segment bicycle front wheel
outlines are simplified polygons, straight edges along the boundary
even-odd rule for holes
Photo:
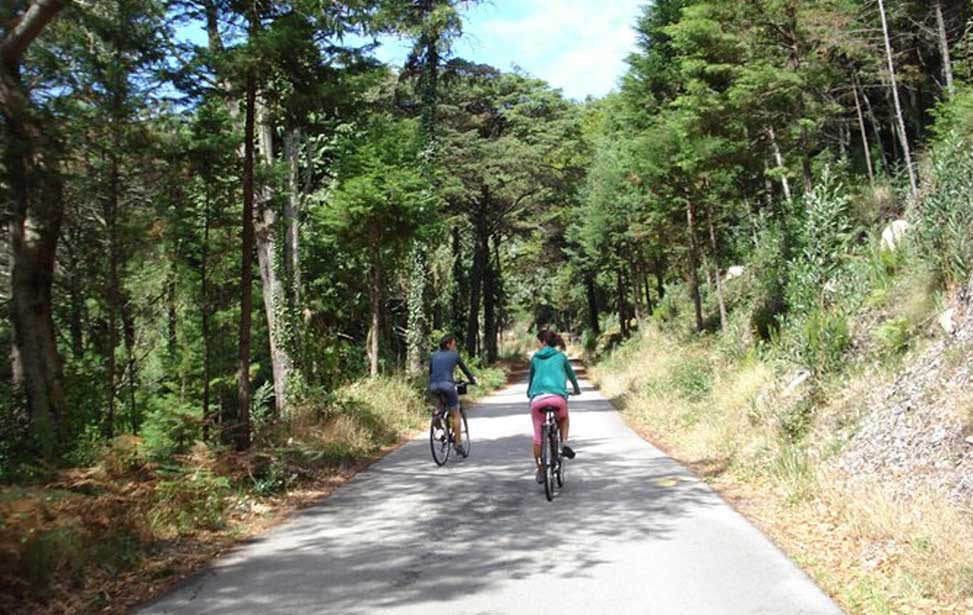
[[[447,421],[442,417],[437,414],[433,416],[430,425],[430,446],[433,459],[437,466],[441,466],[445,464],[448,459],[450,451],[450,440],[448,430]]]
[[[552,437],[549,426],[545,425],[542,432],[542,442],[541,459],[544,478],[545,495],[548,501],[552,501],[554,497],[555,487],[554,467],[556,451],[552,447]]]

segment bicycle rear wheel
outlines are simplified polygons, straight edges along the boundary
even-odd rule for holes
[[[545,495],[548,501],[552,501],[554,497],[555,489],[554,465],[556,452],[551,446],[552,440],[549,427],[546,424],[542,429],[542,442],[541,459],[544,478]]]
[[[551,442],[550,446],[553,453],[552,481],[558,489],[563,486],[563,474],[564,460],[560,453],[561,449],[560,432],[559,428],[556,424],[552,426],[550,437]]]
[[[461,437],[461,442],[459,446],[459,451],[463,458],[467,458],[469,456],[471,448],[471,442],[469,436],[468,423],[465,411],[461,407],[460,412],[461,427],[460,431]]]
[[[442,466],[447,462],[450,452],[451,444],[448,432],[447,420],[437,413],[433,415],[430,425],[430,446],[433,459],[437,466]]]

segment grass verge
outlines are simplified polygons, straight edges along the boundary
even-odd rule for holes
[[[716,338],[680,339],[651,326],[590,371],[606,395],[615,400],[633,426],[718,489],[738,509],[755,522],[852,615],[973,613],[973,552],[967,547],[973,540],[973,516],[940,493],[925,489],[906,498],[890,496],[881,485],[858,480],[842,471],[838,459],[844,440],[852,431],[865,399],[864,392],[876,384],[874,375],[850,375],[827,387],[808,386],[755,353],[731,358],[719,350]]]
[[[292,513],[317,502],[366,467],[397,447],[426,425],[427,409],[421,384],[396,376],[354,382],[334,392],[303,391],[289,418],[259,425],[253,449],[244,453],[195,441],[173,451],[172,438],[165,438],[165,447],[133,436],[120,436],[101,452],[96,466],[63,470],[45,483],[0,487],[0,612],[11,615],[53,615],[87,613],[122,613],[173,586],[231,547],[285,520]],[[480,386],[471,391],[482,397],[506,384],[503,368],[477,369]]]

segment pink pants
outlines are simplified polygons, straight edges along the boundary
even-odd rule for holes
[[[553,407],[557,409],[557,418],[560,420],[567,419],[569,415],[568,411],[567,400],[559,395],[541,395],[531,400],[530,406],[533,425],[533,443],[539,446],[542,442],[542,428],[545,418],[544,408]]]

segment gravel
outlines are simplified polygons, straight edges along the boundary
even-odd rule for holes
[[[852,481],[879,482],[892,495],[908,495],[927,488],[945,493],[960,504],[973,504],[973,399],[970,353],[973,348],[973,307],[968,299],[960,297],[952,308],[952,335],[937,329],[937,338],[927,349],[907,358],[892,384],[873,390],[867,397],[868,407],[858,429],[840,458],[839,464]]]

